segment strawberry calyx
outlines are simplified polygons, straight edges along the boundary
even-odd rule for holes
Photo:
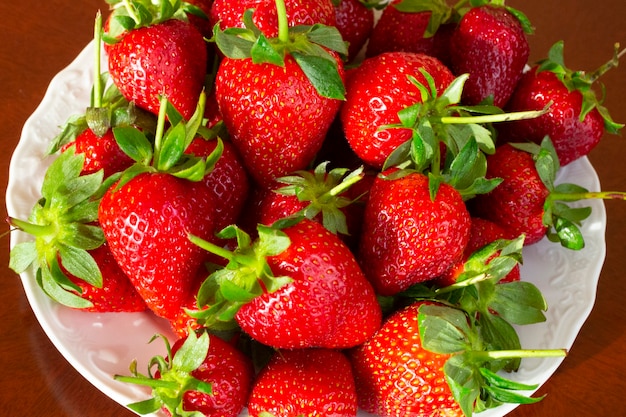
[[[167,349],[167,357],[155,356],[150,360],[147,375],[141,374],[137,371],[137,363],[135,359],[130,365],[131,376],[115,375],[114,379],[118,381],[151,387],[153,397],[143,401],[132,403],[127,405],[130,409],[142,415],[153,413],[163,408],[169,411],[170,415],[174,417],[198,416],[197,412],[183,410],[183,398],[185,393],[189,391],[196,391],[212,396],[212,384],[193,377],[192,372],[200,367],[207,355],[210,343],[209,335],[206,331],[198,335],[194,332],[189,332],[189,334],[179,349],[173,354],[168,339],[160,334],[155,336],[149,341],[152,342],[159,337],[164,341]],[[156,367],[156,372],[152,370]]]
[[[550,241],[560,243],[563,247],[574,250],[579,250],[585,247],[584,237],[580,229],[583,220],[589,217],[592,211],[591,207],[572,207],[567,203],[588,199],[621,200],[626,200],[626,193],[617,191],[604,191],[592,192],[576,184],[568,183],[555,184],[556,176],[560,168],[558,156],[550,138],[546,136],[539,145],[534,143],[510,143],[514,147],[532,154],[535,161],[535,167],[542,182],[549,192],[544,204],[543,224],[548,228],[547,236]]]
[[[573,71],[566,66],[564,60],[564,41],[558,41],[550,48],[547,58],[538,62],[537,68],[537,72],[546,71],[553,72],[557,77],[569,91],[579,91],[583,97],[583,101],[579,117],[580,121],[584,120],[587,114],[595,108],[603,118],[606,131],[612,134],[618,134],[620,130],[624,125],[613,121],[606,107],[602,106],[603,98],[599,100],[593,87],[595,83],[599,83],[598,79],[605,73],[612,68],[618,66],[620,57],[626,54],[626,49],[619,51],[619,44],[614,44],[614,53],[612,58],[597,69],[589,74],[584,71]],[[604,93],[604,86],[600,83],[600,88]]]
[[[176,0],[105,0],[112,10],[107,31],[103,36],[103,40],[108,44],[114,44],[120,40],[124,34],[134,29],[154,25],[172,19],[188,20],[188,13],[205,19],[209,19],[204,11],[198,7],[188,2]]]
[[[188,311],[189,315],[195,318],[207,328],[215,330],[226,330],[236,327],[234,317],[241,307],[255,298],[265,293],[271,293],[292,282],[292,278],[287,276],[275,276],[267,263],[267,257],[277,255],[286,250],[290,244],[290,238],[277,227],[273,227],[261,225],[257,225],[258,237],[253,241],[249,235],[236,225],[231,225],[219,232],[216,236],[221,239],[236,239],[237,247],[232,251],[192,235],[188,237],[193,243],[213,254],[228,260],[227,266],[213,271],[202,284],[197,295],[197,305],[200,311]]]
[[[99,197],[102,191],[103,171],[81,176],[85,155],[75,154],[74,148],[70,147],[52,162],[45,175],[41,189],[42,197],[34,206],[28,220],[10,218],[6,219],[11,226],[34,237],[34,241],[28,241],[17,244],[11,251],[9,267],[19,274],[32,267],[35,273],[37,283],[50,298],[64,305],[74,308],[88,308],[92,306],[91,302],[80,297],[82,291],[80,287],[71,281],[63,270],[95,287],[102,287],[102,275],[96,262],[88,251],[98,248],[105,240],[101,228],[97,226]]]
[[[302,217],[312,220],[321,213],[323,226],[335,234],[349,235],[345,214],[341,209],[351,204],[360,198],[350,199],[341,194],[347,190],[354,184],[364,177],[363,166],[352,171],[346,168],[334,168],[327,172],[328,162],[323,162],[315,167],[314,171],[299,170],[288,176],[277,178],[278,182],[285,185],[275,190],[276,193],[288,196],[296,196],[300,202],[310,202],[305,208],[296,213],[292,217]]]
[[[286,54],[292,56],[312,84],[320,96],[335,99],[343,100],[345,96],[345,87],[339,71],[339,65],[331,50],[344,57],[348,54],[347,47],[338,30],[334,27],[319,24],[288,27],[286,11],[283,0],[277,0],[278,24],[278,36],[274,38],[267,38],[254,23],[252,17],[254,9],[250,9],[245,12],[243,18],[245,29],[239,28],[228,28],[222,31],[218,25],[214,25],[214,33],[211,39],[225,56],[232,59],[250,59],[257,64],[271,64],[284,67]]]
[[[539,117],[548,110],[506,113],[498,107],[488,104],[473,106],[459,105],[464,85],[470,75],[464,74],[454,79],[442,94],[438,94],[433,77],[424,70],[420,70],[427,81],[427,85],[422,84],[414,76],[409,76],[410,81],[421,92],[421,101],[397,112],[401,123],[381,126],[380,129],[400,128],[412,130],[412,138],[393,151],[384,163],[383,170],[394,166],[404,169],[409,168],[429,175],[431,182],[431,195],[433,199],[442,181],[452,185],[467,199],[476,195],[489,192],[500,183],[500,179],[485,179],[487,164],[485,155],[495,153],[494,133],[488,124]],[[442,145],[446,155],[442,155]]]
[[[57,152],[67,145],[75,140],[78,135],[87,129],[91,129],[96,136],[101,137],[105,135],[111,127],[136,125],[147,131],[154,130],[154,123],[153,118],[140,109],[136,108],[134,104],[125,99],[119,90],[110,80],[108,73],[101,71],[102,23],[101,11],[97,11],[94,27],[94,43],[95,47],[94,58],[94,81],[92,90],[90,106],[86,108],[85,113],[70,116],[62,127],[61,132],[53,138],[47,151],[49,155]]]
[[[168,173],[174,176],[196,182],[201,180],[212,170],[223,151],[223,144],[220,138],[216,138],[218,144],[213,152],[207,158],[201,158],[184,152],[197,135],[203,135],[207,130],[202,126],[206,95],[202,91],[195,111],[189,121],[185,121],[163,95],[161,100],[154,140],[150,139],[145,132],[133,126],[113,128],[113,134],[122,151],[135,161],[133,165],[121,173],[117,187],[118,189],[137,175],[148,172],[159,172]],[[170,125],[166,128],[166,118],[170,120]]]
[[[540,401],[543,397],[528,397],[517,391],[534,391],[538,386],[522,384],[506,377],[500,373],[509,361],[524,358],[564,357],[567,353],[565,349],[494,349],[484,344],[483,338],[474,317],[461,309],[448,305],[425,303],[419,307],[418,318],[420,338],[424,349],[435,353],[450,355],[443,367],[446,379],[457,402],[466,416],[472,416],[474,412],[479,412],[496,407],[504,403],[528,404]]]

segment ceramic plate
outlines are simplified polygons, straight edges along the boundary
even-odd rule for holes
[[[38,288],[33,273],[20,274],[24,290],[34,313],[45,332],[59,351],[79,373],[105,394],[122,405],[147,398],[149,392],[144,389],[112,380],[113,374],[128,374],[128,366],[133,359],[138,359],[140,371],[144,371],[151,356],[165,354],[162,343],[147,343],[155,333],[162,333],[173,339],[169,324],[149,313],[119,313],[99,314],[76,311],[51,302]],[[578,252],[570,251],[545,240],[525,248],[522,278],[538,286],[548,301],[549,306],[546,323],[525,326],[519,329],[522,346],[526,348],[570,348],[594,304],[597,283],[605,255],[605,234],[606,218],[603,202],[591,200],[592,214],[582,225],[587,247]],[[59,131],[59,127],[71,115],[84,112],[89,103],[92,80],[93,43],[89,43],[73,62],[53,79],[40,105],[26,122],[19,142],[12,157],[6,199],[8,215],[25,219],[40,196],[40,188],[45,171],[51,160],[44,155],[49,142]],[[555,371],[563,359],[543,359],[539,360],[524,360],[514,379],[534,384],[543,384]],[[557,180],[572,182],[593,190],[600,190],[599,180],[592,166],[584,157],[562,169]],[[505,415],[513,409],[515,405],[506,405],[499,408],[481,413],[482,417],[497,417]],[[30,238],[25,234],[17,232],[11,234],[11,247]]]

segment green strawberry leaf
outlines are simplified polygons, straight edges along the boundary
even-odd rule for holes
[[[153,148],[151,143],[143,132],[136,128],[128,126],[130,127],[121,127],[113,128],[113,131],[116,141],[124,153],[136,162],[142,164],[147,165],[151,163],[153,156]]]
[[[424,348],[435,353],[446,354],[450,354],[468,350],[471,346],[469,338],[470,330],[468,323],[468,319],[465,313],[458,309],[441,305],[430,305],[426,304],[419,307],[418,319],[420,339]]]
[[[59,245],[59,254],[63,262],[63,267],[71,274],[94,286],[101,288],[103,283],[102,280],[102,275],[97,264],[91,255],[85,250],[71,246]]]
[[[296,52],[292,52],[291,54],[307,77],[315,88],[319,95],[329,98],[341,100],[345,100],[345,87],[342,79],[338,71],[336,61],[327,59],[323,57],[311,55],[306,55]]]

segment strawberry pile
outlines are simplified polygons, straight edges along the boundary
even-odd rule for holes
[[[564,356],[565,350],[523,350],[514,327],[544,321],[547,305],[538,288],[519,277],[523,248],[546,238],[574,251],[585,246],[579,227],[591,209],[568,203],[589,198],[626,199],[626,192],[591,192],[575,184],[555,184],[560,168],[588,154],[606,132],[616,134],[624,126],[613,121],[594,93],[600,75],[617,64],[622,53],[616,45],[613,57],[592,74],[565,67],[562,42],[556,43],[543,61],[526,71],[532,27],[522,12],[503,5],[503,0],[467,0],[450,7],[445,0],[240,0],[107,0],[111,10],[106,20],[98,13],[94,30],[96,50],[92,100],[85,113],[71,117],[50,144],[49,153],[55,157],[44,178],[40,198],[28,219],[9,218],[10,225],[34,237],[11,251],[11,268],[20,274],[31,267],[42,290],[55,301],[71,308],[101,312],[148,312],[169,323],[177,339],[173,345],[164,337],[167,355],[153,358],[145,375],[132,363],[130,376],[115,376],[120,381],[151,386],[154,397],[128,406],[141,415],[163,410],[169,416],[238,416],[246,406],[251,416],[355,416],[359,409],[382,416],[411,415],[467,416],[506,403],[531,403],[541,399],[519,393],[537,388],[508,379],[525,357]]]

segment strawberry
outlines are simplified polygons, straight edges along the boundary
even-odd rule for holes
[[[399,123],[398,111],[423,100],[419,90],[414,87],[409,77],[413,77],[423,84],[428,82],[421,71],[427,72],[434,80],[435,88],[438,94],[442,93],[454,79],[452,73],[437,59],[426,55],[404,52],[390,52],[366,59],[354,72],[346,84],[346,101],[341,109],[340,115],[346,138],[353,150],[365,163],[380,169],[389,155],[398,147],[410,139],[412,135],[411,129],[380,129],[384,126]]]
[[[283,19],[280,38],[269,40],[262,35],[253,42],[249,38],[256,33],[252,30],[244,37],[240,29],[221,32],[216,28],[215,39],[219,48],[226,56],[221,63],[216,76],[215,92],[224,123],[250,174],[259,185],[267,186],[276,178],[307,167],[321,146],[325,136],[339,108],[343,94],[343,66],[337,55],[326,48],[337,48],[345,53],[345,46],[335,28],[315,26],[304,31],[292,27],[289,33]],[[249,45],[249,50],[241,54],[241,43]],[[323,45],[314,43],[317,39],[323,40]]]
[[[458,308],[429,301],[417,301],[392,314],[373,337],[363,344],[350,352],[350,359],[353,366],[360,408],[383,417],[402,415],[426,415],[471,416],[473,411],[479,411],[497,406],[505,402],[518,403],[533,403],[542,399],[523,396],[514,390],[533,390],[537,387],[514,382],[496,373],[501,370],[508,359],[532,356],[564,356],[564,350],[527,351],[519,350],[491,350],[480,331],[481,325],[473,322],[473,316]]]
[[[213,25],[219,24],[222,30],[235,27],[244,28],[244,15],[247,10],[254,9],[252,21],[264,35],[271,38],[278,36],[279,18],[274,0],[215,0],[211,9],[210,18]],[[334,26],[336,21],[334,8],[331,0],[308,1],[304,0],[286,0],[284,3],[288,26],[323,24],[329,26]]]
[[[210,329],[214,324],[223,327],[230,321],[234,321],[255,340],[276,348],[301,348],[308,347],[345,348],[361,344],[379,327],[382,313],[373,290],[346,244],[319,223],[305,219],[281,230],[260,225],[258,229],[259,236],[253,243],[248,235],[236,227],[223,230],[219,237],[237,237],[239,245],[233,253],[201,239],[192,238],[198,245],[229,260],[229,264],[224,269],[219,269],[206,280],[198,294],[198,306],[210,305],[205,315],[205,323]]]
[[[82,309],[85,311],[94,312],[141,312],[147,309],[146,305],[127,276],[121,269],[117,263],[105,242],[97,248],[89,252],[98,266],[99,270],[102,275],[102,285],[98,286],[92,285],[73,275],[63,267],[62,260],[59,263],[62,270],[74,284],[81,288],[80,292],[81,298],[90,301],[93,306]]]
[[[502,1],[491,1],[479,6],[470,8],[462,17],[450,39],[451,70],[458,75],[467,73],[471,75],[464,89],[462,103],[476,105],[489,98],[496,107],[503,107],[509,99],[521,76],[529,55],[529,47],[526,37],[532,30],[527,18],[520,12],[504,6]]]
[[[589,75],[582,71],[572,71],[565,66],[563,58],[563,41],[554,44],[550,50],[548,57],[523,75],[506,107],[512,111],[533,110],[549,106],[548,112],[538,118],[504,124],[499,129],[501,141],[521,142],[530,141],[540,144],[545,136],[549,136],[556,150],[561,165],[563,166],[586,155],[599,143],[605,132],[618,134],[623,125],[613,122],[606,108],[602,106],[592,88],[602,74],[610,68],[618,64],[619,54],[616,48],[614,58]]]
[[[445,183],[440,185],[435,197],[431,197],[429,178],[421,173],[411,172],[399,177],[389,176],[397,171],[392,169],[381,174],[372,185],[365,213],[359,249],[359,258],[364,272],[380,295],[393,295],[417,283],[433,279],[443,273],[462,257],[470,232],[470,217],[460,193],[450,185]]]
[[[547,235],[550,240],[558,242],[565,247],[576,250],[584,248],[584,240],[579,228],[580,223],[590,214],[590,207],[571,207],[566,203],[589,198],[614,199],[624,199],[624,192],[590,192],[582,187],[568,183],[556,185],[555,180],[559,168],[558,155],[547,136],[541,145],[531,144],[504,144],[498,147],[495,153],[487,157],[487,178],[499,177],[503,182],[490,192],[477,196],[468,202],[471,211],[475,216],[484,218],[494,222],[505,229],[507,233],[513,236],[525,235],[525,244],[529,245],[537,242]]]
[[[275,417],[308,416],[316,415],[325,416],[357,416],[357,397],[350,363],[346,356],[340,351],[324,349],[300,349],[276,352],[268,363],[261,371],[254,383],[249,400],[248,409],[250,416],[261,416],[267,413]]]
[[[435,57],[448,65],[450,61],[449,46],[450,38],[455,27],[455,19],[458,19],[456,11],[443,0],[416,1],[412,0],[392,0],[383,11],[370,36],[366,54],[369,57],[378,55],[384,52],[408,52],[421,53]]]
[[[374,26],[374,8],[380,8],[380,1],[356,0],[339,0],[335,2],[335,13],[336,21],[335,25],[345,41],[349,44],[348,49],[348,61],[352,61],[356,57],[370,37],[370,34]]]
[[[178,339],[171,348],[164,336],[167,349],[167,357],[157,356],[151,360],[147,376],[138,373],[135,361],[131,366],[132,376],[115,375],[115,379],[124,382],[152,387],[153,398],[140,402],[128,404],[130,409],[140,414],[154,413],[162,409],[168,416],[179,416],[197,414],[208,417],[236,417],[243,410],[249,394],[253,376],[253,368],[250,359],[229,343],[216,336],[203,332],[198,335],[192,332],[185,338]]]
[[[210,239],[214,232],[214,215],[215,205],[213,193],[201,181],[207,171],[207,160],[185,155],[184,150],[193,139],[204,110],[202,99],[198,108],[187,126],[182,121],[171,127],[162,136],[157,134],[153,150],[151,143],[139,130],[131,128],[116,128],[114,133],[121,147],[137,162],[123,174],[118,183],[106,191],[100,203],[98,217],[107,241],[115,258],[122,269],[129,277],[148,306],[156,315],[170,319],[178,313],[187,299],[197,270],[202,266],[205,256],[186,236],[191,233]],[[157,131],[163,132],[165,121],[166,98],[163,98]],[[214,162],[215,153],[209,160]]]
[[[183,8],[175,8],[169,5],[169,0],[161,0],[155,4],[147,0],[136,0],[132,2],[124,2],[124,7],[115,8],[111,18],[123,22],[124,33],[109,32],[105,38],[108,42],[114,42],[108,49],[108,68],[112,79],[126,99],[133,102],[139,107],[158,115],[160,106],[160,97],[165,94],[170,102],[185,119],[189,119],[193,114],[200,94],[204,86],[207,69],[207,46],[201,33],[187,20]],[[163,15],[161,10],[168,10],[167,14]],[[139,7],[143,12],[137,13]],[[170,7],[165,7],[166,2]]]

